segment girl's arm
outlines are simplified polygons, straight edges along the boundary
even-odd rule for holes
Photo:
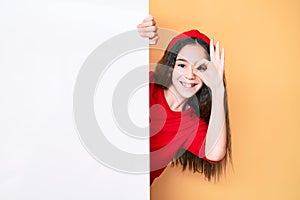
[[[205,152],[206,158],[213,161],[217,161],[222,160],[226,153],[226,136],[227,138],[226,131],[225,115],[224,102],[224,87],[220,86],[220,88],[218,89],[211,89],[212,101],[211,114],[206,137],[205,142]]]
[[[220,57],[219,46],[219,42],[216,43],[216,48],[214,48],[214,43],[212,39],[210,42],[210,55],[211,61],[204,59],[198,62],[198,66],[206,65],[206,70],[202,71],[198,70],[198,75],[210,89],[212,98],[211,113],[207,132],[205,142],[205,155],[207,159],[214,161],[219,161],[223,159],[226,154],[226,148],[227,144],[226,137],[227,139],[226,129],[226,125],[224,101],[224,96],[225,90],[223,81],[224,65],[224,48],[223,48]]]

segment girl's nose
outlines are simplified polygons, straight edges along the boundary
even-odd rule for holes
[[[187,70],[186,77],[188,79],[195,79],[195,68],[192,64],[191,66],[189,66]]]

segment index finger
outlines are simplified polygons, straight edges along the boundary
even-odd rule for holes
[[[204,58],[196,62],[196,64],[194,65],[196,69],[196,75],[201,78],[203,78],[202,73],[206,71],[208,66],[210,62],[209,60],[208,62],[208,60]]]

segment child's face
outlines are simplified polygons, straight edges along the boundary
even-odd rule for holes
[[[203,81],[197,76],[198,66],[194,65],[199,61],[203,59],[208,59],[208,55],[205,49],[201,46],[197,44],[190,44],[192,45],[187,45],[182,48],[179,52],[177,56],[172,76],[172,84],[176,90],[177,94],[184,98],[189,98],[196,94],[203,85]]]

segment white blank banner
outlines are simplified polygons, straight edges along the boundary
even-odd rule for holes
[[[77,76],[84,62],[93,51],[105,41],[116,35],[135,29],[137,24],[148,14],[148,1],[142,0],[131,0],[127,1],[117,0],[104,1],[90,0],[26,0],[0,0],[0,94],[0,199],[7,200],[68,200],[130,199],[149,200],[149,181],[148,174],[136,175],[118,172],[101,164],[83,147],[76,129],[73,113],[73,92]],[[107,136],[110,141],[119,148],[132,153],[139,152],[146,153],[148,149],[148,140],[137,141],[124,135],[120,136],[112,134]],[[115,62],[122,67],[129,65],[148,65],[148,50],[137,52],[135,62],[130,63],[128,58],[123,58]],[[143,107],[147,106],[148,96],[147,89],[143,88],[135,94],[129,104]],[[141,109],[129,105],[130,116],[142,116],[132,120],[147,127],[148,112],[138,113]],[[102,113],[95,104],[95,112],[98,118],[105,114],[109,119],[110,113]],[[107,126],[116,127],[111,121]],[[107,94],[96,93],[96,97]]]

